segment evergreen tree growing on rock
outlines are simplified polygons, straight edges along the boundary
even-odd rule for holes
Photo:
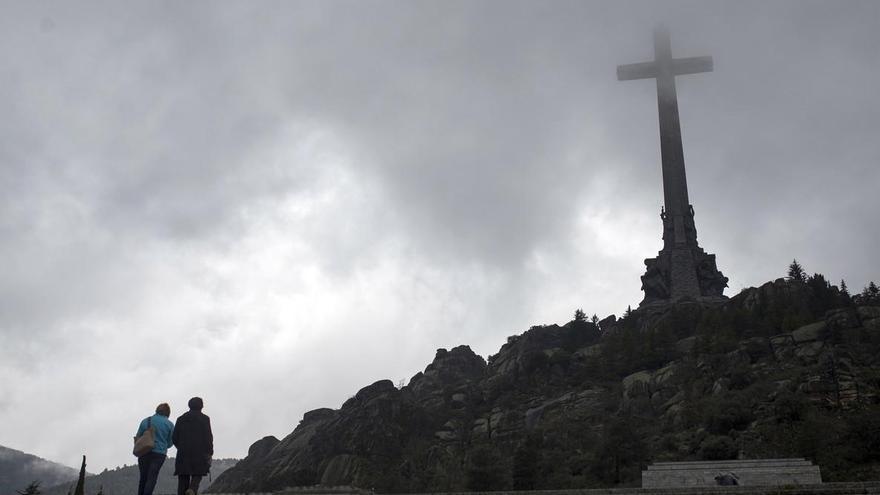
[[[851,296],[848,290],[848,288],[844,279],[841,279],[840,288],[840,293],[842,297],[843,297],[845,301],[849,302],[851,298]]]
[[[541,438],[536,435],[529,435],[526,439],[517,449],[514,453],[513,460],[513,471],[512,473],[514,490],[532,490],[536,488],[536,484],[538,472],[538,463],[540,454]]]
[[[40,482],[35,480],[30,483],[24,490],[15,490],[20,495],[40,495],[41,493],[39,489]]]
[[[607,483],[619,484],[623,479],[633,477],[624,475],[624,471],[638,471],[643,460],[648,457],[645,444],[639,434],[635,418],[628,415],[624,415],[619,417],[611,418],[603,431],[599,449],[599,461],[593,468],[598,478]]]
[[[811,290],[808,304],[815,317],[821,317],[827,311],[836,307],[839,307],[842,303],[845,304],[846,300],[841,298],[840,292],[829,283],[822,274],[816,273],[807,278],[806,284]]]
[[[500,490],[506,488],[506,473],[504,473],[500,457],[494,449],[488,446],[480,446],[471,451],[468,465],[467,476],[467,487],[473,491],[491,491]]]
[[[800,282],[805,283],[807,278],[806,273],[802,265],[794,258],[792,262],[789,266],[788,271],[788,279],[791,281],[796,281]]]
[[[875,304],[880,303],[880,288],[876,285],[874,281],[871,281],[868,286],[864,287],[861,293],[859,294],[857,302],[863,304]]]

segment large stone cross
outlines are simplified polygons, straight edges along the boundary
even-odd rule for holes
[[[656,82],[658,102],[665,213],[671,220],[674,245],[695,244],[697,232],[689,225],[690,210],[683,153],[675,80],[675,76],[713,71],[713,59],[708,56],[673,59],[671,53],[670,37],[665,29],[660,28],[655,31],[654,41],[655,61],[618,66],[617,73],[619,81],[627,80],[655,78]]]
[[[674,301],[686,298],[707,301],[724,299],[723,292],[728,280],[716,267],[715,256],[704,252],[698,245],[693,208],[689,202],[674,76],[713,71],[712,57],[672,58],[668,31],[659,28],[655,33],[654,41],[655,61],[618,66],[617,75],[619,80],[656,78],[659,116],[664,200],[665,209],[662,213],[664,246],[656,258],[645,259],[646,273],[641,278],[645,297],[641,305]]]

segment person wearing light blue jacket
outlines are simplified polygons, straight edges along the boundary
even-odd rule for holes
[[[170,406],[166,403],[157,405],[156,414],[142,420],[138,428],[135,438],[139,437],[145,433],[148,428],[153,427],[154,445],[152,451],[138,458],[139,476],[138,495],[152,495],[157,482],[160,470],[166,459],[168,449],[172,446],[173,423],[168,419],[171,413]]]

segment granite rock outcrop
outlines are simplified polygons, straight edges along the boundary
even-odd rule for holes
[[[285,439],[263,438],[252,445],[247,458],[216,479],[211,492],[262,492],[303,485],[347,485],[380,491],[454,491],[470,489],[577,488],[634,484],[647,462],[772,457],[808,457],[819,463],[827,480],[868,478],[880,474],[880,443],[859,431],[880,431],[880,346],[880,306],[854,304],[830,286],[817,287],[782,279],[745,290],[728,301],[679,303],[639,309],[621,318],[607,317],[597,325],[584,321],[534,327],[520,335],[511,336],[496,354],[483,359],[466,346],[438,350],[432,362],[400,389],[386,379],[363,388],[338,408],[307,412],[298,426]]]

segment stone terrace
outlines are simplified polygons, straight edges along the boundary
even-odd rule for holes
[[[791,486],[765,486],[761,487],[751,486],[666,488],[633,488],[554,490],[514,491],[435,493],[430,495],[728,495],[845,495],[868,494],[880,495],[880,482],[851,482],[847,483],[826,483],[813,485]],[[212,494],[216,495],[325,495],[330,494],[362,495],[370,491],[353,489],[345,491],[312,490],[308,488],[301,488],[281,491],[276,493],[224,494]],[[402,494],[406,495],[422,495],[420,494]]]
[[[775,459],[685,462],[663,462],[650,465],[647,470],[642,472],[642,488],[700,487],[718,486],[715,477],[721,475],[734,475],[739,486],[813,485],[822,483],[819,467],[802,458]]]

